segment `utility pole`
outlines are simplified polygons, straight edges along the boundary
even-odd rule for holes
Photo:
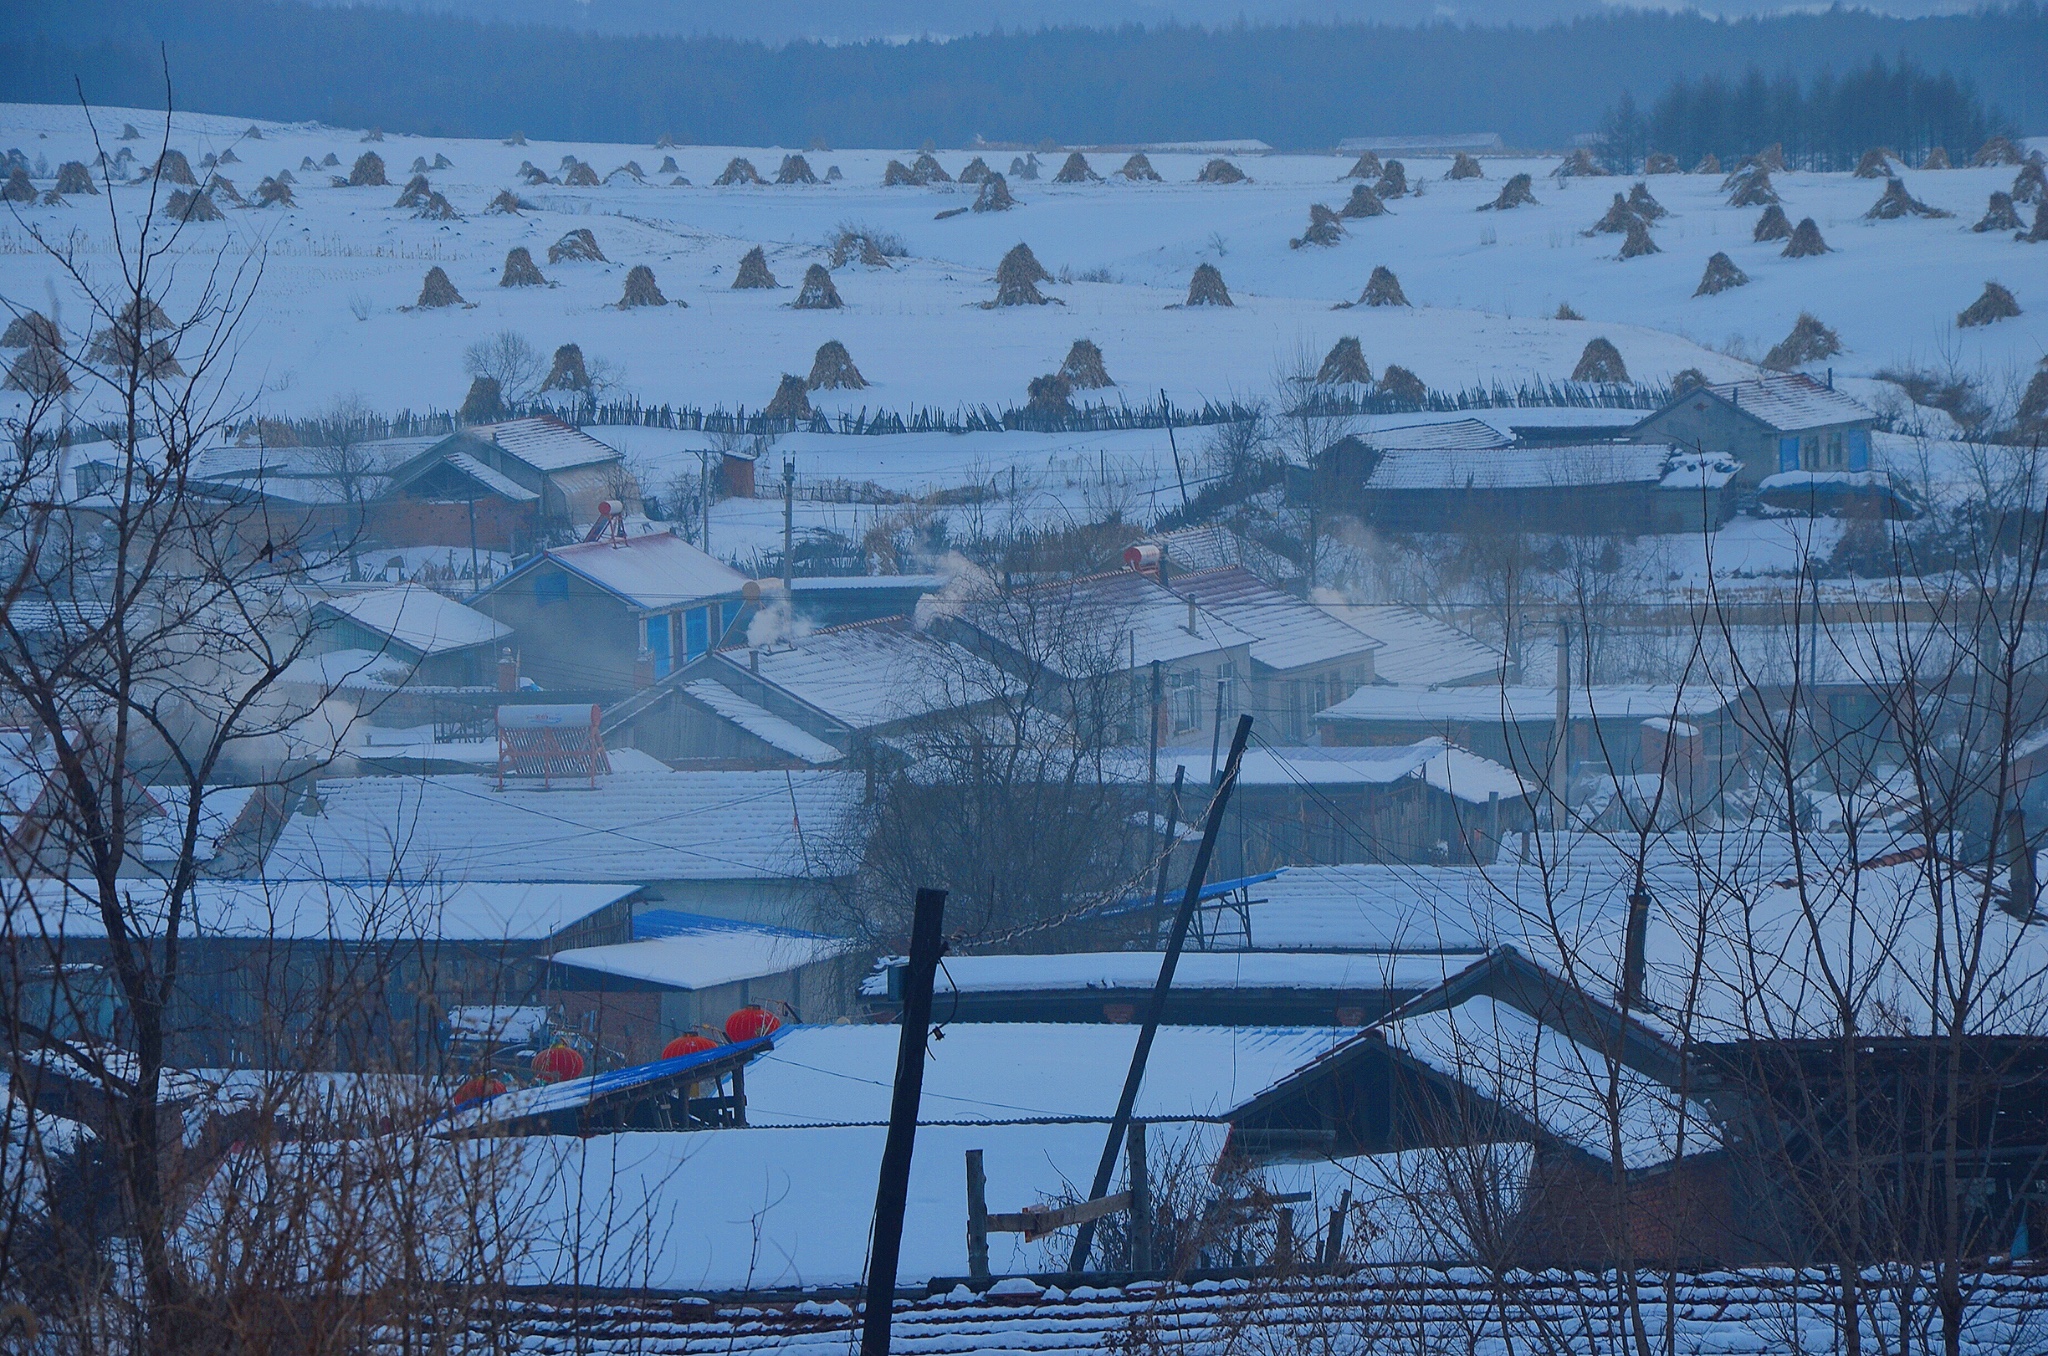
[[[1156,659],[1150,663],[1150,681],[1148,779],[1147,811],[1155,820],[1151,830],[1156,831],[1158,787],[1158,757],[1160,708],[1163,697],[1163,675],[1162,662]]]
[[[1109,1182],[1121,1150],[1177,966],[1219,836],[1225,810],[1237,777],[1253,721],[1248,713],[1239,719],[1225,768],[1208,809],[1203,837],[1174,921],[1174,925],[1131,1062],[1088,1199],[1097,1200],[1108,1194]],[[1070,1275],[1084,1270],[1093,1241],[1094,1222],[1090,1220],[1080,1224],[1068,1268]]]
[[[701,548],[709,555],[711,547],[710,537],[712,500],[710,462],[711,451],[707,449],[700,452],[700,464]]]
[[[1554,833],[1562,833],[1566,827],[1569,809],[1570,665],[1569,659],[1570,633],[1569,621],[1560,621],[1556,641],[1555,686],[1555,710],[1553,743],[1552,792],[1552,827]]]
[[[892,1316],[908,1186],[927,1050],[935,974],[944,949],[942,926],[946,891],[922,888],[917,892],[904,986],[904,1006],[900,1018],[899,1049],[890,1116],[878,1180],[866,1290],[861,1356],[889,1356]]]
[[[792,591],[793,577],[793,498],[795,475],[793,458],[785,458],[783,468],[783,578],[785,602],[793,605]]]

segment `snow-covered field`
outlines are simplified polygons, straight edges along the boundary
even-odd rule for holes
[[[1350,222],[1340,245],[1292,249],[1314,202],[1342,206],[1348,161],[1324,154],[1245,157],[1248,185],[1194,184],[1202,156],[1155,154],[1161,185],[1115,178],[1121,155],[1091,157],[1106,183],[1012,182],[1016,211],[934,219],[971,201],[971,187],[881,188],[884,164],[906,150],[808,152],[817,173],[838,165],[844,181],[801,187],[708,187],[735,153],[772,178],[783,149],[684,147],[672,152],[690,187],[671,187],[649,147],[535,142],[529,145],[396,135],[366,146],[358,130],[261,124],[262,140],[245,138],[246,120],[178,114],[168,140],[192,160],[233,147],[239,162],[222,170],[248,196],[263,176],[291,169],[297,208],[228,211],[225,222],[184,226],[172,310],[219,253],[263,252],[260,292],[234,371],[238,388],[270,411],[304,416],[357,393],[375,409],[453,408],[467,389],[462,352],[475,339],[511,328],[545,352],[572,340],[643,402],[760,407],[783,372],[806,373],[818,343],[841,339],[873,387],[817,399],[827,409],[1020,404],[1029,378],[1055,369],[1076,337],[1096,340],[1122,398],[1140,402],[1164,388],[1179,403],[1267,392],[1279,367],[1356,333],[1375,372],[1397,361],[1435,387],[1567,377],[1589,337],[1610,337],[1636,380],[1662,380],[1685,366],[1732,377],[1810,309],[1842,333],[1839,374],[1860,377],[1892,364],[1956,364],[1997,377],[2029,369],[2048,349],[2048,251],[1969,229],[2011,169],[1907,173],[1909,188],[1953,219],[1865,222],[1883,184],[1842,175],[1777,175],[1790,217],[1814,216],[1834,253],[1797,261],[1749,238],[1757,210],[1726,207],[1718,176],[1659,176],[1649,183],[1671,214],[1654,231],[1663,253],[1621,263],[1617,235],[1583,236],[1624,180],[1547,178],[1554,160],[1487,160],[1484,180],[1446,182],[1444,160],[1407,162],[1426,195],[1395,200],[1387,216]],[[110,269],[108,199],[75,195],[63,206],[19,206],[0,228],[0,295],[16,306],[80,313],[28,231],[75,238],[87,263]],[[910,252],[887,268],[847,265],[834,273],[844,310],[793,311],[795,287],[835,226],[849,221],[899,236]],[[83,112],[75,107],[0,105],[0,142],[50,166],[94,156]],[[1046,286],[1059,305],[984,310],[997,260],[1022,239],[1049,269],[1112,279]],[[429,222],[393,205],[415,159],[452,161],[429,178],[463,219]],[[605,175],[632,159],[648,174],[595,187],[521,186],[523,160],[556,174],[568,154]],[[1953,321],[1989,278],[2011,287],[2026,314],[1988,327],[1958,331]],[[344,172],[365,149],[382,155],[392,187],[336,188],[300,163],[335,153]],[[1356,297],[1375,264],[1395,270],[1414,308],[1331,309]],[[124,121],[138,127],[137,165],[153,161],[164,117],[137,110],[102,110],[101,130],[111,151]],[[1218,264],[1237,304],[1230,309],[1178,309],[1194,266]],[[1754,281],[1713,298],[1692,297],[1708,254],[1728,251]],[[546,247],[574,227],[590,228],[610,263],[546,263]],[[617,310],[628,268],[650,265],[671,306]],[[1517,170],[1535,174],[1538,205],[1508,212],[1477,212]],[[741,254],[762,244],[782,290],[731,290]],[[468,306],[412,311],[427,269],[444,267]],[[531,249],[550,287],[498,288],[507,250]],[[491,198],[509,186],[537,208],[514,217],[485,212]],[[122,185],[116,196],[131,225],[145,189]],[[1547,319],[1568,302],[1585,321]],[[956,175],[969,152],[938,155]]]

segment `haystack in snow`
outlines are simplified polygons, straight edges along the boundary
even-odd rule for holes
[[[982,157],[975,155],[959,174],[958,181],[963,184],[978,184],[984,182],[993,172]]]
[[[1648,225],[1639,217],[1631,216],[1626,231],[1626,237],[1617,258],[1624,260],[1661,252],[1651,236]]]
[[[882,184],[886,187],[916,186],[917,182],[909,168],[893,158],[886,163]]]
[[[573,342],[559,346],[554,355],[549,373],[539,388],[542,392],[561,391],[588,392],[591,383],[580,347]]]
[[[1630,379],[1619,351],[1604,337],[1596,337],[1586,344],[1571,377],[1572,381],[1606,384],[1627,384]]]
[[[1754,156],[1749,158],[1751,162],[1770,172],[1785,172],[1788,167],[1784,157],[1782,143],[1775,142],[1766,146]]]
[[[1553,319],[1560,321],[1584,321],[1584,316],[1573,308],[1568,301],[1561,301],[1553,315]]]
[[[372,127],[366,131],[360,140],[365,143],[375,142],[380,143],[385,139],[381,127]]]
[[[517,215],[524,209],[529,209],[532,205],[527,203],[510,190],[506,189],[501,191],[491,199],[485,211],[494,214]]]
[[[508,412],[503,399],[500,380],[489,376],[480,375],[474,378],[457,415],[458,421],[466,425],[496,423],[506,418]]]
[[[1896,158],[1889,148],[1877,147],[1864,151],[1853,172],[1853,177],[1869,179],[1894,177],[1891,162]]]
[[[983,181],[971,209],[977,213],[1009,210],[1016,206],[1016,201],[1010,192],[1003,174],[991,172]]]
[[[1373,379],[1362,351],[1361,341],[1355,336],[1343,336],[1337,340],[1320,365],[1314,380],[1317,385],[1370,385]]]
[[[1733,207],[1763,206],[1780,202],[1767,172],[1759,167],[1734,176],[1728,204]]]
[[[919,185],[953,182],[952,177],[929,150],[924,150],[913,162],[910,169],[913,182]]]
[[[519,172],[520,177],[529,186],[537,186],[545,184],[554,184],[559,182],[543,170],[530,164],[523,164]]]
[[[1944,147],[1936,146],[1929,151],[1924,159],[1921,167],[1923,171],[1942,170],[1952,169],[1952,163]]]
[[[679,144],[673,135],[665,132],[653,144],[653,149],[670,150],[677,148]]]
[[[2016,240],[2023,243],[2039,243],[2048,242],[2048,201],[2036,206],[2036,214],[2032,226],[2027,230],[2015,236]]]
[[[1021,180],[1032,181],[1038,179],[1040,171],[1040,165],[1035,153],[1029,153],[1023,157],[1013,157],[1010,169],[1010,176]]]
[[[1390,364],[1383,370],[1375,389],[1378,395],[1399,405],[1419,409],[1428,402],[1428,389],[1417,375],[1400,365]]]
[[[1387,210],[1383,202],[1369,184],[1355,183],[1352,189],[1350,198],[1338,214],[1343,219],[1362,219],[1384,215]]]
[[[742,157],[733,157],[721,173],[713,182],[714,186],[763,185],[764,181],[749,159]]]
[[[1376,265],[1369,277],[1368,282],[1356,304],[1370,307],[1411,306],[1396,275],[1385,265]]]
[[[521,246],[510,249],[505,259],[499,287],[515,287],[546,286],[546,280],[526,247]]]
[[[1680,172],[1680,166],[1675,156],[1661,152],[1650,152],[1646,158],[1645,171],[1647,175],[1655,175],[1676,174]]]
[[[522,147],[528,144],[527,140],[523,132],[515,131],[512,135],[504,139],[502,144],[508,147]]]
[[[1383,168],[1382,162],[1374,152],[1367,150],[1361,154],[1347,173],[1341,178],[1370,179],[1378,180]]]
[[[1769,370],[1788,371],[1804,364],[1819,361],[1842,352],[1838,335],[1810,313],[1802,312],[1786,338],[1770,350],[1761,365]]]
[[[225,218],[211,197],[205,191],[191,192],[178,188],[170,194],[159,213],[166,218],[184,222],[217,222]]]
[[[134,309],[131,304],[121,321],[94,334],[87,348],[86,361],[103,367],[121,370],[136,369],[144,377],[155,380],[184,375],[185,371],[175,357],[170,341],[162,338],[146,341],[146,336],[154,329],[168,326],[145,325],[139,332],[126,318]]]
[[[1229,307],[1234,305],[1220,272],[1214,265],[1205,262],[1198,265],[1192,276],[1185,304],[1186,307],[1211,306]]]
[[[579,160],[566,168],[562,176],[563,186],[592,187],[600,186],[601,181],[593,166]]]
[[[0,384],[0,389],[19,391],[44,397],[62,395],[72,389],[62,353],[45,346],[33,345],[26,348],[10,365],[5,382]]]
[[[415,305],[415,309],[432,309],[466,304],[442,267],[437,265],[431,268],[425,277],[419,298]]]
[[[1695,174],[1718,174],[1722,172],[1722,166],[1717,156],[1710,152],[1706,152],[1691,172]]]
[[[1989,196],[1989,203],[1985,216],[1971,228],[1973,232],[1980,233],[2011,230],[2018,231],[2025,229],[2025,223],[2016,210],[2014,202],[2009,194],[1999,191],[1992,191]]]
[[[131,123],[124,123],[118,139],[122,141],[131,141],[138,140],[141,135],[138,129]]]
[[[813,419],[815,413],[809,401],[804,379],[791,374],[783,374],[774,395],[762,411],[762,416],[772,423],[803,423]]]
[[[1298,249],[1308,245],[1321,246],[1333,246],[1341,242],[1344,230],[1336,212],[1321,204],[1312,204],[1310,208],[1310,224],[1301,237],[1290,240],[1290,248]]]
[[[795,309],[840,309],[843,305],[829,272],[823,265],[812,263],[807,269],[797,297],[790,305]]]
[[[576,228],[566,233],[556,242],[549,247],[548,256],[550,264],[581,261],[603,263],[608,261],[602,253],[592,231],[587,228]]]
[[[640,264],[632,267],[626,278],[621,299],[616,305],[621,310],[643,307],[658,307],[667,305],[668,301],[659,288],[650,266]]]
[[[320,162],[318,168],[338,168],[341,162],[336,152],[329,151]]]
[[[1973,156],[1971,162],[1974,167],[1981,167],[2001,165],[2020,165],[2024,158],[2012,141],[2004,135],[1996,135],[1983,144]]]
[[[1783,257],[1792,258],[1810,257],[1830,252],[1821,235],[1812,217],[1802,219],[1794,228],[1782,253]]]
[[[278,182],[289,185],[294,184],[298,181],[289,169],[281,169],[275,177]]]
[[[42,346],[62,351],[63,346],[60,334],[54,323],[39,312],[27,311],[13,318],[0,336],[0,347],[19,348]]]
[[[774,181],[779,185],[814,185],[819,181],[803,154],[790,154],[784,156]]]
[[[1609,172],[1596,162],[1587,148],[1579,147],[1551,171],[1551,177],[1562,179],[1573,177],[1605,177]]]
[[[1700,284],[1693,295],[1698,296],[1714,295],[1747,284],[1750,280],[1747,274],[1742,271],[1725,252],[1715,252],[1707,261]]]
[[[1477,160],[1468,153],[1461,151],[1456,153],[1453,164],[1444,177],[1449,180],[1459,180],[1484,178],[1483,169]]]
[[[997,295],[994,301],[984,305],[992,307],[1047,304],[1051,300],[1037,291],[1036,283],[1051,280],[1051,276],[1038,262],[1027,244],[1020,243],[1005,254],[996,271]]]
[[[1616,192],[1607,213],[1583,234],[1589,237],[1601,233],[1626,233],[1632,224],[1639,222],[1639,218],[1630,206],[1622,193]]]
[[[756,245],[743,256],[731,287],[736,290],[765,289],[776,289],[779,285],[768,264],[763,247]]]
[[[24,204],[34,204],[38,195],[25,168],[15,167],[8,173],[5,184],[0,186],[0,202]]]
[[[622,176],[629,178],[638,183],[644,183],[646,178],[645,172],[635,160],[629,160],[616,168],[605,176],[605,183]]]
[[[670,155],[665,157],[657,169],[656,174],[676,175],[680,173],[679,167],[674,157]]]
[[[309,156],[303,156],[301,164],[299,168],[303,172],[312,172],[316,171],[321,167]]]
[[[423,175],[429,172],[430,167],[424,156],[416,156],[410,168],[410,173],[414,175]]]
[[[210,178],[205,192],[214,199],[217,205],[222,203],[244,209],[248,204],[231,180],[213,174]]]
[[[1386,161],[1381,175],[1374,187],[1374,191],[1382,200],[1391,200],[1405,196],[1408,191],[1405,168],[1399,160],[1390,159]]]
[[[2022,166],[2015,180],[2010,194],[2014,202],[2033,204],[2048,200],[2048,175],[2040,161],[2031,160]],[[66,191],[60,182],[59,191]]]
[[[1781,205],[1772,204],[1763,211],[1753,229],[1753,241],[1758,243],[1789,239],[1792,233],[1792,226]]]
[[[1674,374],[1670,382],[1670,388],[1673,396],[1680,396],[1705,387],[1709,384],[1705,374],[1698,368],[1685,368]]]
[[[1083,155],[1077,151],[1069,154],[1053,181],[1060,184],[1075,184],[1101,181],[1100,176],[1094,172]]]
[[[1057,374],[1075,389],[1107,389],[1115,384],[1108,374],[1101,350],[1092,340],[1082,338],[1074,341]]]
[[[118,319],[118,326],[125,331],[140,334],[148,334],[172,328],[172,321],[162,305],[155,298],[143,298],[139,300],[132,299],[124,305]]]
[[[154,166],[144,172],[145,177],[153,177],[171,184],[197,188],[197,182],[186,156],[181,152],[174,149],[166,149]]]
[[[1218,157],[1209,160],[1196,177],[1196,182],[1212,184],[1234,184],[1248,181],[1248,177],[1228,159]]]
[[[61,207],[68,206],[66,199],[53,189],[44,192],[38,200],[39,205],[47,207]]]
[[[1629,208],[1648,223],[1667,217],[1668,211],[1651,194],[1645,182],[1638,181],[1630,191],[1627,201]]]
[[[61,194],[72,195],[97,195],[98,191],[87,168],[82,162],[68,161],[59,166],[54,190]]]
[[[1132,154],[1117,172],[1119,176],[1133,182],[1163,182],[1162,176],[1155,169],[1144,152],[1140,151]]]
[[[355,162],[348,177],[348,185],[352,187],[379,186],[388,186],[384,163],[379,155],[374,152],[364,152]]]
[[[1957,316],[1958,327],[1971,327],[1987,325],[1999,320],[2016,317],[2023,314],[2011,291],[1994,281],[1987,281],[1980,297]]]
[[[395,208],[408,209],[419,207],[433,191],[425,173],[413,175],[394,204]]]
[[[1532,191],[1533,181],[1529,173],[1517,173],[1506,182],[1496,199],[1489,203],[1481,205],[1477,210],[1508,210],[1524,205],[1538,205]]]
[[[450,221],[461,219],[446,196],[437,191],[429,194],[426,200],[420,204],[413,214],[414,218],[420,220]]]
[[[1882,195],[1865,215],[1867,220],[1896,220],[1910,215],[1931,218],[1944,218],[1954,215],[1948,211],[1932,207],[1913,197],[1906,189],[1902,179],[1890,178]]]
[[[2033,438],[2048,436],[2048,359],[2044,359],[2025,389],[2015,411],[2014,431],[2022,437]]]
[[[865,389],[868,384],[853,362],[844,344],[837,340],[829,340],[817,349],[807,384],[809,390]]]
[[[445,154],[437,153],[429,169],[436,172],[454,168],[453,163]]]

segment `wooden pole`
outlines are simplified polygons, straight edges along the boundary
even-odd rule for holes
[[[862,1356],[889,1356],[892,1315],[908,1185],[927,1049],[935,972],[944,949],[942,927],[946,891],[922,888],[917,892],[908,961],[904,974],[904,1007],[900,1019],[899,1050],[890,1118],[878,1180],[861,1347]]]
[[[1215,848],[1230,795],[1236,781],[1253,721],[1248,713],[1240,717],[1222,776],[1208,810],[1204,834],[1183,895],[1118,1104],[1090,1192],[1090,1200],[1105,1196],[1131,1117],[1177,965]],[[1085,1266],[1093,1239],[1092,1221],[1081,1224],[1067,1270],[1079,1273]]]
[[[1154,910],[1163,908],[1171,855],[1179,826],[1178,817],[1185,774],[1185,764],[1177,764],[1166,820],[1165,847],[1161,854],[1157,871],[1154,900]]]
[[[1131,1200],[1129,1229],[1131,1270],[1139,1275],[1153,1271],[1153,1204],[1150,1188],[1147,1156],[1146,1123],[1140,1120],[1133,1122],[1128,1131],[1127,1160],[1127,1181]]]
[[[967,1207],[967,1231],[969,1274],[972,1279],[987,1279],[990,1274],[988,1239],[989,1229],[983,1149],[970,1149],[965,1152]]]
[[[1345,1226],[1352,1197],[1350,1190],[1346,1189],[1342,1194],[1339,1203],[1331,1209],[1328,1226],[1322,1250],[1322,1265],[1327,1268],[1333,1268],[1341,1263]]]

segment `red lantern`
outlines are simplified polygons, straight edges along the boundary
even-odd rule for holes
[[[454,1102],[457,1107],[473,1104],[502,1093],[506,1090],[504,1083],[492,1076],[481,1075],[472,1077],[459,1086],[455,1094]]]
[[[735,1011],[725,1022],[724,1029],[728,1040],[735,1042],[750,1040],[767,1035],[780,1028],[781,1022],[775,1015],[757,1006],[748,1006]]]
[[[570,1046],[559,1042],[535,1054],[532,1065],[534,1074],[544,1081],[555,1083],[575,1078],[584,1073],[585,1061],[581,1054]]]
[[[718,1042],[700,1034],[688,1033],[674,1038],[665,1045],[661,1054],[661,1059],[666,1060],[697,1054],[716,1048]]]

